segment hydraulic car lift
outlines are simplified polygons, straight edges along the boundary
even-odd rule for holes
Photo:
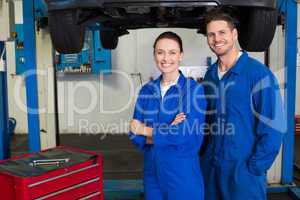
[[[296,64],[297,42],[297,1],[293,0],[277,0],[277,9],[284,15],[285,45],[285,91],[284,102],[287,114],[287,131],[284,138],[283,145],[283,154],[281,184],[275,187],[270,187],[268,192],[287,192],[292,195],[297,199],[300,199],[300,189],[295,186],[293,182],[294,144],[294,130],[295,102],[296,80]],[[35,34],[34,11],[34,0],[28,0],[23,6],[24,27],[24,36],[25,64],[27,69],[26,73],[30,74],[26,78],[26,94],[28,110],[28,126],[29,148],[30,152],[35,152],[40,151],[41,147],[40,140],[40,135],[38,105],[38,101],[36,69],[36,57]],[[8,157],[8,114],[6,73],[3,69],[0,73],[0,155],[0,159],[4,159]],[[112,198],[115,191],[127,198],[133,196],[138,197],[142,192],[142,183],[140,179],[136,181],[107,181],[104,185],[104,190],[106,193],[106,199]],[[4,48],[4,40],[0,44],[0,55]]]

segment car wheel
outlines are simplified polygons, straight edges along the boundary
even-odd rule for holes
[[[116,31],[109,31],[111,30],[107,31],[106,30],[104,31],[100,31],[100,38],[102,46],[105,49],[115,49],[117,47],[118,43],[118,38],[119,36]]]
[[[83,47],[84,41],[84,36],[85,30],[83,25],[78,25],[76,21],[76,12],[74,11],[52,11],[54,12],[49,12],[48,18],[49,22],[49,29],[53,45],[56,50],[60,53],[68,54],[69,53],[76,53],[80,52]]]
[[[257,9],[252,9],[249,13],[247,18],[241,22],[239,29],[239,41],[241,48],[247,51],[257,52],[266,51],[271,43],[276,29],[277,21],[277,10]]]

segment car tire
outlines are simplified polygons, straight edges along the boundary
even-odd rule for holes
[[[77,53],[81,51],[83,47],[84,43],[84,38],[85,30],[83,25],[78,25],[76,21],[76,12],[74,11],[52,11],[54,12],[49,12],[48,16],[49,24],[49,29],[52,41],[54,47],[59,53],[68,54],[73,53]]]
[[[116,48],[118,44],[118,40],[119,36],[116,31],[112,31],[108,30],[109,31],[104,30],[106,31],[100,31],[100,38],[102,46],[105,49],[114,49]]]
[[[277,10],[259,9],[251,9],[248,15],[247,20],[242,21],[239,28],[239,43],[242,49],[253,52],[259,52],[266,51],[269,47],[271,43],[275,33],[277,23],[278,15]]]

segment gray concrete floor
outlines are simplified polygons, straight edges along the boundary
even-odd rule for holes
[[[142,154],[138,152],[130,142],[126,135],[103,135],[83,134],[79,135],[71,134],[60,135],[60,141],[61,145],[76,147],[88,150],[102,153],[104,157],[104,179],[142,179],[142,167],[143,159]],[[19,155],[27,152],[27,136],[17,135],[12,138],[13,140],[11,150],[13,155]],[[295,138],[295,163],[300,166],[300,138],[299,136]],[[292,199],[287,195],[283,193],[277,194],[269,194],[268,197],[269,200],[287,200]],[[300,185],[300,173],[295,171],[295,182]]]

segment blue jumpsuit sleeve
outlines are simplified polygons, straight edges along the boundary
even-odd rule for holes
[[[192,94],[187,102],[182,102],[187,104],[182,106],[186,108],[182,110],[189,110],[189,113],[185,112],[186,118],[184,121],[176,125],[160,124],[153,127],[153,134],[152,136],[154,145],[163,147],[164,146],[175,145],[179,145],[186,144],[190,140],[196,138],[192,136],[198,135],[201,141],[204,135],[203,131],[203,127],[205,119],[206,101],[204,95],[203,87],[201,85],[197,85],[193,90]]]
[[[248,162],[248,167],[250,172],[256,175],[263,175],[270,168],[278,153],[279,152],[282,140],[283,132],[285,132],[286,126],[279,87],[276,79],[270,71],[269,74],[257,82],[254,87],[252,99],[253,103],[253,112],[255,115],[257,121],[256,126],[256,142],[254,152],[251,156]]]
[[[142,88],[139,93],[135,106],[134,110],[133,119],[139,120],[140,122],[144,122],[144,116],[142,112],[143,112],[145,101],[144,103],[145,99],[144,97],[143,99],[143,95],[145,95],[145,90]],[[139,150],[143,151],[146,143],[146,137],[141,135],[135,135],[133,132],[129,131],[129,137],[131,141]]]

